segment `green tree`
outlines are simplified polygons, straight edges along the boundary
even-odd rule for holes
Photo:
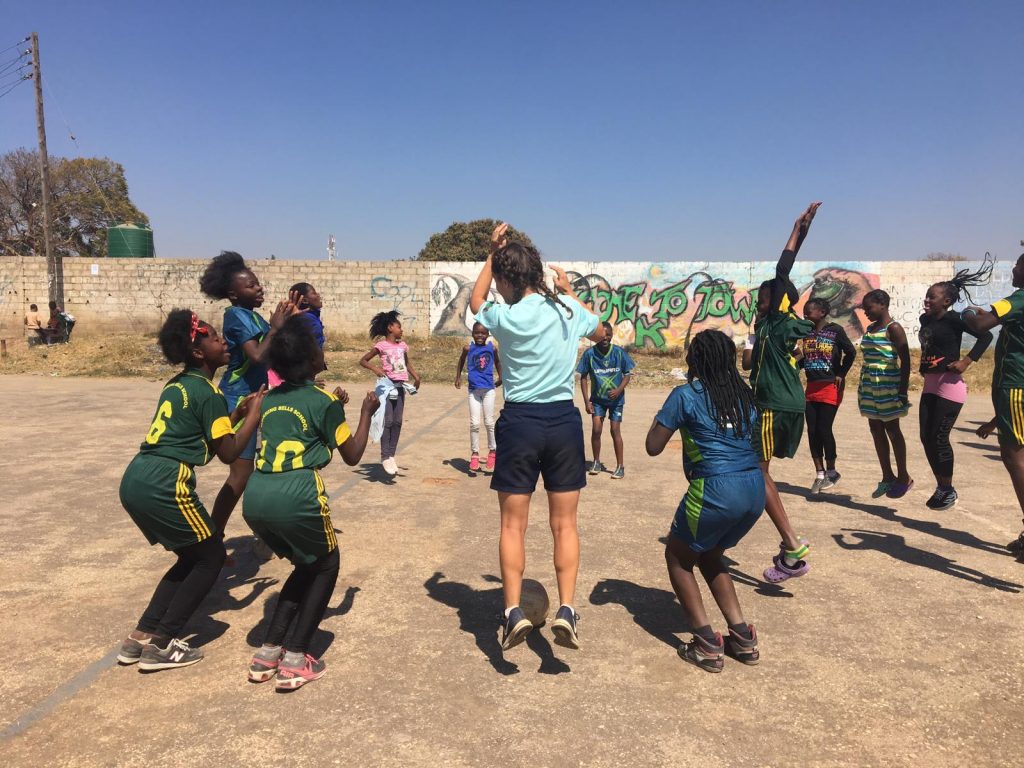
[[[106,227],[124,223],[149,224],[148,218],[130,199],[123,166],[106,158],[72,158],[50,157],[52,237],[57,255],[96,258],[106,256]],[[0,253],[8,255],[42,255],[44,251],[42,224],[42,195],[37,152],[19,149],[0,156]]]
[[[418,260],[433,261],[486,261],[491,233],[499,221],[494,219],[479,219],[469,222],[455,222],[443,232],[432,235],[418,255]],[[510,226],[506,235],[510,241],[515,240],[532,246],[533,242],[526,234]]]

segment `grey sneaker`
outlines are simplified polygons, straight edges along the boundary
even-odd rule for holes
[[[284,651],[281,647],[269,647],[261,646],[254,655],[250,663],[248,674],[248,681],[255,683],[261,683],[270,680],[277,674]]]
[[[624,479],[624,468],[622,465],[618,465],[612,474],[610,479]]]
[[[809,492],[813,495],[820,493],[823,488],[827,478],[820,477],[816,477],[812,484]]]
[[[129,636],[123,642],[117,657],[118,663],[124,665],[131,665],[140,661],[145,643]]]
[[[836,486],[841,478],[841,473],[834,471],[826,473],[825,479],[821,487],[822,491],[830,490]]]
[[[602,472],[608,471],[606,468],[600,461],[594,460],[588,468],[588,473],[591,475],[596,475]]]
[[[203,659],[203,654],[201,650],[191,648],[186,641],[172,638],[163,649],[152,643],[146,644],[142,652],[139,662],[139,670],[146,672],[187,666],[197,663]]]

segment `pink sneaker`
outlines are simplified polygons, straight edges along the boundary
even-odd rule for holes
[[[285,691],[295,690],[309,682],[317,680],[324,676],[326,672],[326,665],[324,661],[313,657],[307,653],[303,658],[303,666],[287,666],[288,658],[291,654],[286,654],[279,663],[277,680],[275,684],[276,690]]]
[[[480,459],[478,454],[472,454],[469,465],[469,470],[473,472],[477,472],[480,468]]]
[[[492,449],[488,454],[486,461],[486,467],[487,471],[493,472],[496,464],[496,452]]]

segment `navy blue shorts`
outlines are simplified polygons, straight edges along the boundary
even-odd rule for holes
[[[506,401],[495,426],[496,449],[496,466],[490,484],[492,490],[507,493],[528,494],[535,491],[538,477],[543,476],[545,491],[561,492],[578,490],[586,486],[585,453],[582,421],[579,411],[572,400],[547,403],[519,403]]]
[[[624,397],[610,404],[592,400],[593,414],[595,417],[602,418],[609,417],[611,422],[622,422],[624,403]]]
[[[733,547],[750,531],[761,515],[765,506],[765,484],[761,470],[756,468],[748,470],[692,480],[675,514],[670,533],[687,544],[691,550],[699,553],[718,548],[725,549]]]

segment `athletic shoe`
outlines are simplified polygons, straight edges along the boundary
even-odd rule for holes
[[[283,657],[285,651],[279,647],[275,648],[268,648],[262,647],[253,655],[248,671],[248,681],[255,683],[261,683],[272,679],[278,672],[280,661]]]
[[[951,487],[945,489],[941,488],[937,488],[933,494],[926,502],[926,506],[931,509],[941,511],[949,509],[956,505],[958,498],[957,491]]]
[[[139,662],[142,654],[145,643],[128,636],[123,642],[117,657],[118,664],[129,665]]]
[[[891,488],[894,484],[894,481],[883,481],[885,480],[879,482],[876,488],[871,495],[873,499],[881,498],[883,496],[887,496]]]
[[[886,494],[886,498],[899,499],[906,495],[914,486],[914,482],[912,479],[905,483],[898,481],[892,484]]]
[[[723,671],[725,647],[722,637],[719,633],[715,633],[717,644],[712,644],[699,635],[695,634],[690,642],[684,642],[677,648],[677,652],[681,659],[711,673],[719,673]]]
[[[508,650],[521,643],[533,629],[533,625],[526,617],[521,608],[517,606],[512,609],[505,620],[502,633],[501,648],[504,651]]]
[[[303,655],[301,664],[293,666],[286,665],[284,656],[279,664],[277,680],[275,684],[275,691],[289,691],[297,689],[308,683],[319,679],[326,674],[326,663],[321,659],[317,659],[307,653]],[[289,656],[293,654],[285,654]]]
[[[496,451],[490,450],[486,459],[486,470],[489,472],[493,472],[495,468],[496,464]]]
[[[145,645],[141,654],[139,662],[140,671],[147,672],[188,666],[197,663],[203,659],[203,654],[201,650],[191,648],[186,641],[178,639],[171,639],[165,648],[161,648],[151,642]]]
[[[748,636],[739,634],[730,629],[728,637],[725,641],[725,653],[734,659],[744,664],[753,666],[759,664],[759,654],[756,631],[753,625],[747,624]]]
[[[780,583],[789,579],[799,577],[806,574],[810,570],[809,565],[806,561],[800,560],[792,566],[786,564],[784,557],[780,556],[776,556],[773,560],[773,566],[764,570],[763,576],[767,582],[774,583]]]
[[[832,472],[827,472],[823,483],[820,490],[825,491],[830,490],[836,486],[841,478],[841,474],[834,471]]]
[[[591,464],[588,468],[588,473],[591,475],[596,475],[602,472],[607,471],[605,466],[599,461],[595,460]]]
[[[816,477],[811,486],[810,491],[811,495],[815,495],[819,493],[823,488],[825,481],[825,477]]]
[[[384,470],[388,475],[393,476],[397,475],[398,471],[397,462],[393,456],[382,461],[382,466]]]
[[[469,471],[475,472],[479,471],[480,467],[480,458],[478,454],[472,454],[469,464]]]
[[[611,479],[624,479],[624,468],[622,465],[618,465],[615,470],[611,475]]]
[[[551,626],[551,630],[555,637],[555,644],[565,647],[578,650],[580,646],[577,630],[577,624],[580,617],[570,607],[563,605],[559,609]]]

